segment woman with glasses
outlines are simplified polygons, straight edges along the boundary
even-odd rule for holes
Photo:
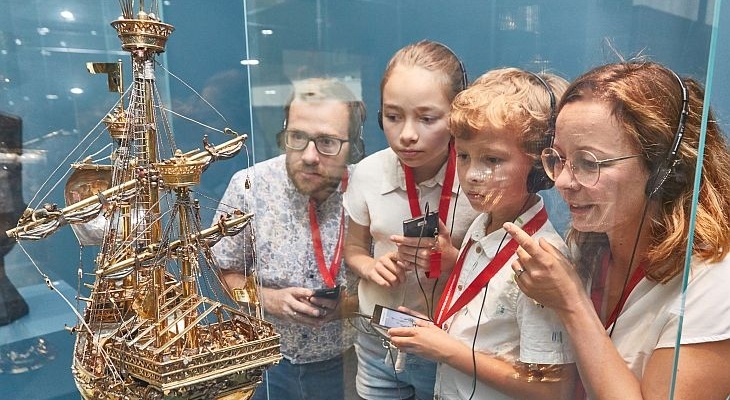
[[[504,225],[520,243],[519,258],[513,265],[520,288],[537,302],[556,311],[570,335],[583,385],[580,396],[595,399],[726,399],[730,393],[730,302],[726,286],[730,279],[730,260],[726,257],[730,246],[730,155],[722,132],[709,112],[700,180],[695,183],[695,169],[698,159],[704,90],[694,79],[680,79],[674,72],[654,62],[633,61],[600,66],[573,81],[560,102],[553,147],[542,152],[542,163],[569,207],[572,219],[567,241],[572,248],[573,260],[567,260],[544,241],[536,242],[513,224]],[[686,248],[692,242],[689,273],[684,275]],[[696,216],[691,211],[694,188],[699,189]]]

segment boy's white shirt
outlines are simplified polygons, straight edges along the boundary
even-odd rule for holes
[[[555,313],[546,308],[542,308],[521,292],[515,282],[511,264],[516,257],[514,253],[483,289],[464,307],[444,322],[443,327],[447,332],[471,348],[473,342],[475,351],[487,353],[512,363],[516,362],[546,364],[565,364],[573,362],[573,354],[567,334]],[[502,228],[485,237],[485,227],[490,215],[482,213],[470,226],[466,238],[474,241],[465,258],[458,282],[457,290],[452,301],[456,300],[460,294],[496,254],[499,248],[503,248],[511,238]],[[435,389],[436,399],[468,399],[471,394],[474,377],[463,373],[446,364],[439,364]],[[567,245],[548,220],[532,237],[542,237],[566,254]],[[497,390],[477,381],[473,399],[512,399]],[[514,221],[521,228],[545,206],[541,196],[539,201]],[[478,338],[474,344],[475,332]],[[478,333],[475,328],[478,322]]]

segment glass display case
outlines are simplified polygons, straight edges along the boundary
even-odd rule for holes
[[[512,66],[533,71],[551,71],[569,80],[595,66],[642,54],[671,68],[680,75],[693,77],[712,89],[711,103],[724,130],[730,133],[730,47],[717,45],[730,39],[730,8],[716,0],[560,0],[219,0],[215,1],[159,0],[160,17],[175,27],[165,52],[159,55],[161,96],[174,112],[169,120],[180,148],[198,148],[202,134],[219,143],[226,136],[212,126],[227,126],[249,136],[245,154],[230,162],[211,166],[197,191],[208,198],[220,198],[235,171],[281,153],[275,140],[284,120],[282,109],[296,81],[326,75],[344,81],[367,106],[364,136],[367,155],[388,145],[375,119],[380,100],[380,80],[389,57],[402,46],[425,38],[446,43],[461,59],[470,80],[495,67]],[[63,202],[63,185],[48,181],[58,165],[67,165],[66,156],[112,108],[119,97],[109,92],[104,78],[87,73],[86,63],[128,61],[111,22],[120,16],[118,1],[45,0],[0,0],[0,112],[17,123],[0,125],[0,163],[5,171],[14,171],[13,185],[0,183],[1,190],[18,194],[23,204],[33,202],[40,187],[53,187],[47,200],[50,204]],[[28,306],[27,314],[9,304],[18,314],[0,328],[0,399],[79,399],[70,370],[73,336],[69,329],[77,323],[74,308],[82,310],[76,295],[91,272],[95,250],[81,246],[70,229],[32,245],[10,245],[1,272]],[[559,231],[565,230],[570,214],[552,189],[544,194],[553,220]],[[12,201],[3,199],[2,214],[21,214],[21,206],[7,207]],[[214,209],[201,210],[205,224],[212,223]]]

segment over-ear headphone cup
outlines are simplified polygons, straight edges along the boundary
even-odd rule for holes
[[[362,160],[365,154],[364,141],[362,135],[358,135],[356,139],[350,142],[348,157],[348,163],[354,164]]]
[[[668,177],[671,169],[664,167],[666,166],[661,166],[651,175],[647,181],[645,189],[645,193],[648,198],[652,198],[655,197]]]
[[[664,200],[672,200],[676,198],[688,184],[687,174],[683,172],[682,164],[680,163],[671,168],[664,165],[657,169],[650,177],[647,181],[645,192],[646,196],[651,199],[661,198]]]
[[[279,149],[283,150],[285,149],[284,136],[286,131],[286,127],[280,131],[276,134],[276,143],[279,148]]]
[[[548,177],[544,170],[544,168],[536,163],[529,172],[526,180],[526,184],[528,193],[536,193],[542,190],[546,190],[551,188],[554,186],[554,182]]]
[[[682,108],[679,118],[677,130],[675,132],[671,146],[668,151],[666,158],[652,174],[648,180],[645,189],[645,193],[648,198],[660,198],[664,201],[676,199],[689,182],[688,176],[691,176],[686,165],[681,161],[679,150],[684,134],[686,118],[689,116],[689,96],[687,87],[682,79],[673,71],[668,70],[678,81],[682,94]]]
[[[528,74],[535,78],[544,88],[549,95],[550,105],[550,114],[547,123],[547,129],[542,137],[534,144],[535,148],[529,149],[539,156],[545,148],[552,146],[555,130],[556,108],[556,100],[554,92],[548,83],[539,75],[529,71],[524,71]],[[541,160],[538,158],[534,164],[527,177],[526,184],[528,193],[536,193],[542,190],[551,189],[554,185],[554,181],[548,177],[543,167]]]

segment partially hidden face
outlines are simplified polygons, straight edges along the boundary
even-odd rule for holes
[[[318,152],[313,141],[309,142],[303,150],[294,150],[286,147],[286,163],[288,175],[298,190],[303,194],[314,198],[318,201],[323,201],[338,187],[346,168],[346,162],[349,149],[349,143],[343,143],[340,152],[336,155],[323,155]],[[287,122],[287,131],[301,133],[313,139],[320,137],[329,137],[347,140],[348,136],[349,112],[346,103],[330,100],[315,102],[308,102],[295,100],[290,107]]]
[[[556,178],[556,187],[568,205],[571,213],[573,228],[585,232],[601,232],[606,233],[619,230],[635,231],[636,226],[641,217],[646,199],[645,187],[650,173],[643,163],[641,157],[626,158],[619,161],[601,164],[598,169],[598,179],[593,186],[582,186],[574,177],[569,166],[572,155],[579,150],[591,151],[599,161],[639,154],[639,150],[622,130],[615,119],[610,113],[609,105],[603,102],[584,100],[566,104],[561,110],[556,121],[556,134],[553,146],[565,161],[566,166]]]
[[[457,160],[457,171],[462,191],[466,194],[473,209],[483,212],[490,212],[492,220],[500,220],[511,221],[523,211],[529,196],[526,184],[527,176],[534,163],[533,158],[527,155],[521,146],[521,140],[518,135],[506,129],[498,129],[469,134],[455,139],[455,145]]]
[[[386,138],[390,146],[402,162],[412,168],[428,170],[435,174],[446,159],[450,137],[448,126],[448,118],[450,110],[450,100],[447,95],[443,72],[430,71],[420,67],[397,66],[392,71],[383,89],[382,97],[383,101],[382,108],[383,127]]]

